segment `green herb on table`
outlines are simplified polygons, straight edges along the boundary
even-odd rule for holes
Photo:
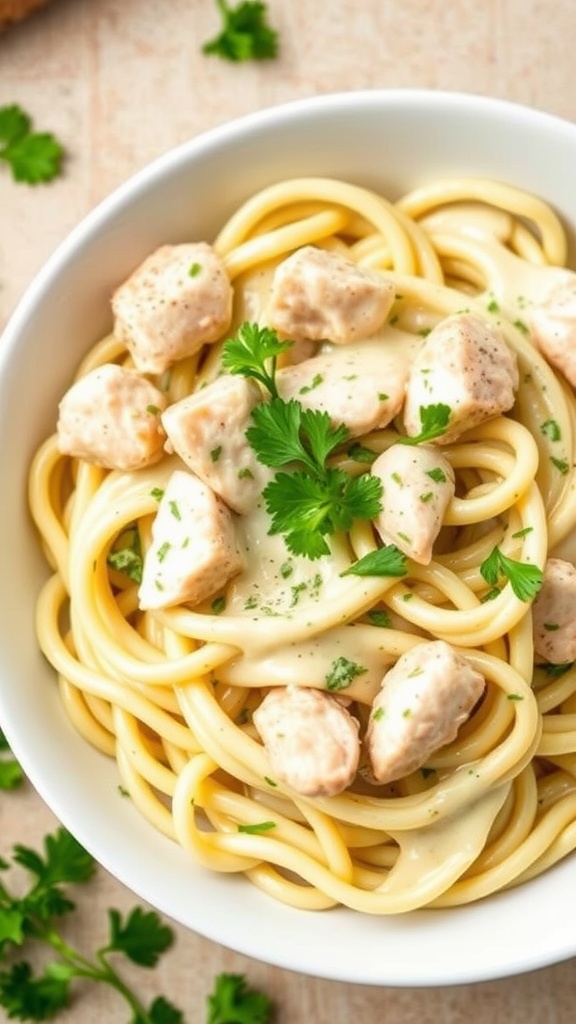
[[[64,152],[62,146],[51,133],[33,131],[30,116],[19,106],[15,104],[0,107],[0,159],[8,165],[15,181],[32,185],[49,182],[60,174]]]
[[[304,408],[294,399],[286,401],[279,397],[275,378],[277,357],[289,343],[280,342],[274,330],[244,323],[235,337],[224,343],[222,365],[228,372],[258,379],[272,395],[271,400],[256,406],[252,412],[252,424],[245,434],[258,459],[265,466],[275,469],[290,465],[292,472],[278,472],[262,491],[266,506],[271,518],[270,534],[283,534],[286,545],[291,553],[315,559],[330,552],[325,536],[350,529],[354,520],[371,519],[380,511],[382,485],[378,478],[367,475],[352,477],[343,470],[326,464],[330,454],[348,439],[348,429],[343,425],[333,426],[328,413]]]
[[[29,889],[14,896],[0,881],[0,1003],[9,1017],[24,1021],[46,1021],[73,1003],[72,981],[82,979],[109,985],[127,1003],[132,1014],[130,1024],[185,1024],[184,1013],[161,995],[148,1006],[144,1006],[136,993],[117,971],[114,960],[121,955],[140,967],[153,968],[173,943],[174,933],[155,912],[136,907],[125,916],[110,908],[108,940],[90,957],[72,947],[61,934],[59,921],[76,908],[65,887],[87,882],[93,877],[96,867],[94,860],[64,828],[45,836],[43,850],[38,852],[22,845],[13,846],[12,862],[26,870],[31,877]],[[208,998],[208,1024],[266,1024],[271,1018],[272,1007],[267,995],[249,990],[243,975],[222,975],[216,978],[214,990]],[[28,962],[21,961],[7,965],[8,956],[25,948],[30,941],[42,944],[54,957],[36,974]],[[0,872],[11,866],[0,858]]]
[[[543,571],[535,565],[515,560],[508,557],[496,546],[485,560],[480,565],[480,573],[490,586],[498,586],[501,579],[508,581],[516,597],[523,601],[531,601],[541,588],[543,580]]]
[[[243,975],[222,973],[217,977],[214,991],[208,998],[208,1016],[206,1024],[268,1024],[272,1019],[272,1005],[270,1000],[264,993],[249,988]]]
[[[278,54],[278,32],[268,24],[267,4],[258,0],[244,0],[234,6],[223,0],[216,0],[222,19],[222,27],[220,33],[203,45],[202,52],[207,55],[214,55],[232,62],[241,62],[251,60],[274,59]]]
[[[10,748],[6,739],[2,731],[0,729],[0,790],[8,791],[14,789],[21,784],[24,778],[24,773],[18,762],[11,754]]]

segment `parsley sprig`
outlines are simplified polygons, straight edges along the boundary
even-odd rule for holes
[[[277,357],[292,346],[292,341],[280,341],[276,331],[253,323],[245,322],[239,328],[235,336],[225,342],[222,354],[222,367],[230,373],[254,378],[260,382],[273,397],[279,397],[275,380]]]
[[[109,932],[107,942],[90,958],[71,946],[63,937],[59,925],[61,919],[76,908],[65,887],[87,882],[93,877],[96,867],[94,860],[66,829],[60,828],[55,833],[46,835],[41,853],[23,845],[13,846],[12,862],[24,868],[31,878],[29,889],[16,896],[0,881],[0,968],[32,939],[51,950],[53,958],[36,974],[28,961],[19,961],[0,971],[0,1003],[9,1017],[24,1021],[46,1021],[71,1004],[74,979],[85,979],[110,986],[125,1000],[131,1011],[130,1024],[185,1024],[184,1013],[163,996],[157,997],[146,1007],[119,973],[111,959],[122,955],[138,967],[153,968],[173,942],[173,932],[156,913],[137,906],[123,917],[117,909],[109,909]],[[207,1000],[207,1024],[266,1024],[271,1020],[272,1004],[266,995],[248,988],[244,976],[224,974],[217,976],[213,991]],[[0,858],[0,871],[5,871],[11,864]]]
[[[51,133],[33,131],[31,117],[19,106],[14,104],[0,107],[0,159],[8,165],[15,181],[32,185],[49,182],[60,174],[63,155],[63,148]]]
[[[340,468],[327,466],[327,458],[350,436],[344,424],[333,426],[327,412],[303,408],[295,399],[285,401],[279,397],[275,377],[277,356],[288,344],[279,341],[275,331],[252,324],[243,324],[236,337],[225,342],[222,360],[224,368],[232,373],[255,378],[265,385],[272,397],[252,410],[252,425],[246,430],[246,436],[259,461],[267,467],[280,470],[289,465],[291,472],[278,472],[262,492],[271,521],[270,534],[283,534],[286,545],[293,554],[315,559],[330,552],[325,536],[350,529],[354,520],[374,518],[380,510],[382,487],[379,478],[366,475],[353,477]]]
[[[275,58],[278,53],[278,32],[268,24],[267,4],[258,0],[244,0],[233,7],[224,0],[216,0],[222,19],[222,28],[218,35],[204,44],[201,51],[205,54],[214,55],[232,62],[241,62],[254,59],[259,60]]]
[[[495,546],[488,557],[480,564],[480,571],[482,576],[492,587],[499,587],[502,580],[509,582],[514,593],[520,600],[528,602],[534,598],[542,586],[543,578],[543,571],[536,565],[515,560],[510,558],[503,553],[498,546]]]

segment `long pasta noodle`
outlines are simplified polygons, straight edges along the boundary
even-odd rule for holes
[[[509,558],[540,567],[575,531],[576,400],[571,388],[544,360],[523,328],[519,294],[538,296],[566,261],[568,248],[560,219],[548,204],[507,184],[476,178],[435,181],[393,201],[358,185],[322,177],[279,182],[248,199],[212,241],[235,288],[233,331],[252,309],[262,314],[273,269],[293,251],[309,244],[335,252],[392,280],[396,296],[389,322],[416,346],[431,327],[463,308],[495,320],[518,361],[521,382],[515,407],[442,447],[457,481],[430,564],[409,563],[404,578],[341,575],[350,564],[376,550],[379,542],[371,523],[358,522],[331,542],[329,583],[312,586],[313,565],[293,600],[272,591],[251,606],[241,580],[229,585],[235,596],[218,613],[208,604],[141,611],[136,583],[110,564],[109,554],[126,530],[136,530],[145,554],[158,504],[153,492],[164,488],[179,460],[168,452],[155,465],[133,472],[107,471],[61,454],[55,434],[40,445],[30,469],[28,497],[50,574],[37,601],[37,631],[40,647],[56,671],[63,708],[84,739],[107,757],[116,757],[121,785],[148,821],[207,870],[242,874],[271,897],[302,909],[323,910],[341,904],[365,914],[400,914],[422,906],[455,907],[527,881],[573,852],[576,842],[576,668],[541,665],[533,652],[531,606],[507,583],[488,601],[482,565],[496,545]],[[304,797],[275,777],[251,717],[267,690],[290,682],[324,690],[329,650],[361,651],[367,677],[353,680],[345,692],[364,724],[385,672],[398,658],[429,638],[451,643],[486,680],[486,694],[453,740],[433,753],[424,767],[389,785],[375,786],[361,778],[339,795]],[[156,381],[174,403],[215,379],[221,371],[222,338]],[[107,362],[132,365],[124,345],[110,334],[84,355],[77,377]],[[378,454],[398,437],[394,423],[357,440]],[[355,476],[366,469],[341,448],[333,463]],[[554,441],[540,427],[552,419],[558,428]],[[374,624],[374,610],[389,616],[387,628]],[[263,517],[251,527],[267,532]]]

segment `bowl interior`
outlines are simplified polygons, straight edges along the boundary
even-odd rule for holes
[[[529,885],[458,910],[419,912],[387,919],[364,917],[342,909],[312,915],[276,904],[239,878],[210,874],[195,866],[175,844],[155,832],[119,793],[115,765],[91,749],[74,731],[61,708],[53,674],[38,652],[34,632],[34,602],[45,571],[25,507],[28,459],[41,439],[54,429],[56,405],[84,351],[110,326],[109,300],[112,289],[159,243],[211,237],[239,203],[264,186],[287,177],[332,176],[372,187],[392,199],[426,180],[462,175],[487,176],[515,183],[544,197],[563,215],[573,247],[576,222],[576,128],[557,119],[505,103],[454,94],[394,91],[347,94],[303,101],[253,115],[194,140],[145,169],[100,206],[68,237],[33,283],[5,332],[0,348],[0,478],[3,482],[4,541],[0,549],[0,722],[33,784],[59,818],[112,874],[161,911],[206,936],[258,959],[318,976],[369,984],[434,985],[488,979],[545,965],[576,953],[576,934],[565,912],[565,889],[575,881],[576,861],[572,858]],[[304,915],[308,942],[300,942]]]

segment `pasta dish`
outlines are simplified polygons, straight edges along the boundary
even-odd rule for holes
[[[507,184],[472,178],[431,182],[394,201],[346,181],[312,178],[279,182],[244,202],[213,239],[159,247],[111,295],[113,330],[87,353],[59,406],[57,431],[39,448],[29,473],[30,506],[51,572],[37,603],[38,643],[57,674],[62,702],[77,731],[100,752],[117,760],[121,790],[150,822],[210,871],[241,873],[270,896],[298,908],[318,910],[338,905],[378,915],[465,904],[529,880],[572,852],[576,843],[576,529],[575,474],[576,274],[567,268],[567,244],[560,218],[546,203]]]

